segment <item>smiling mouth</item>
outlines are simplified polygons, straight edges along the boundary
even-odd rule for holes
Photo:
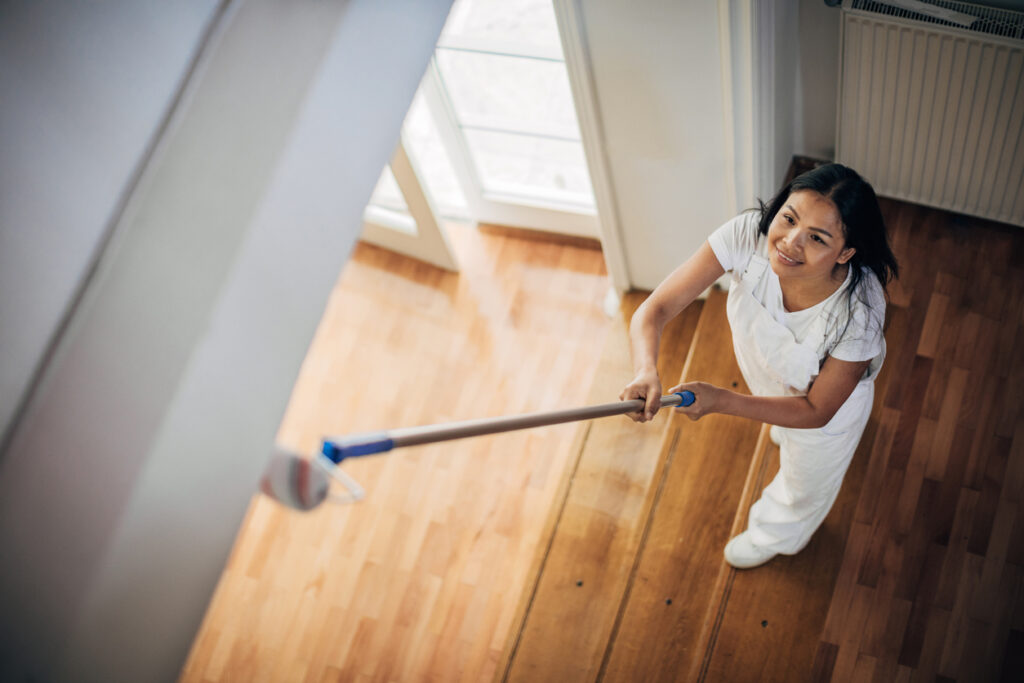
[[[790,258],[777,249],[777,253],[780,261],[785,264],[790,265],[799,265],[803,262]]]

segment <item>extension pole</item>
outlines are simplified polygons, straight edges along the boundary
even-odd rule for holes
[[[646,402],[642,398],[584,407],[495,418],[489,418],[357,434],[323,440],[322,454],[336,464],[347,458],[386,452],[395,448],[418,445],[570,422],[624,414],[643,410]],[[693,392],[685,391],[660,397],[661,407],[691,406],[695,399]]]

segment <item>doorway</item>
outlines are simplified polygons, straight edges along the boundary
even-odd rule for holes
[[[450,270],[459,270],[443,222],[453,219],[599,240],[598,217],[553,5],[547,0],[457,0],[403,126],[402,138],[391,164],[385,168],[365,214],[364,240]]]

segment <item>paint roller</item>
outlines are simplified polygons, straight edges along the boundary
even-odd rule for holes
[[[363,498],[366,492],[337,466],[345,459],[383,453],[399,448],[611,416],[642,411],[645,405],[643,398],[591,406],[494,418],[488,418],[356,434],[323,440],[321,451],[317,458],[309,460],[279,448],[274,453],[261,482],[261,491],[285,506],[299,510],[311,510],[330,496],[330,477],[339,481],[348,494],[334,497],[340,502],[352,502]],[[660,397],[660,407],[690,406],[695,400],[693,392],[684,391]]]
[[[329,490],[328,472],[322,467],[317,466],[315,462],[284,450],[277,447],[272,455],[260,483],[261,492],[278,502],[290,508],[305,511],[315,508],[328,496]]]

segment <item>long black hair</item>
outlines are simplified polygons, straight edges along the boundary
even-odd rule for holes
[[[803,190],[811,190],[828,199],[836,206],[841,220],[845,246],[855,248],[855,254],[850,260],[850,279],[847,292],[848,310],[864,276],[869,271],[873,272],[887,295],[887,285],[898,276],[899,267],[890,247],[885,223],[873,188],[854,170],[837,163],[831,163],[817,167],[798,176],[785,185],[767,204],[760,202],[759,236],[767,235],[769,226],[792,192]],[[866,305],[864,295],[858,295]]]
[[[892,279],[898,278],[898,264],[890,248],[884,220],[873,188],[854,170],[837,163],[830,163],[818,167],[799,175],[782,188],[767,204],[760,202],[759,235],[767,235],[769,226],[792,192],[802,190],[811,190],[832,201],[840,215],[846,247],[855,248],[855,254],[849,262],[852,268],[850,288],[855,290],[866,270],[873,270],[884,290]]]

